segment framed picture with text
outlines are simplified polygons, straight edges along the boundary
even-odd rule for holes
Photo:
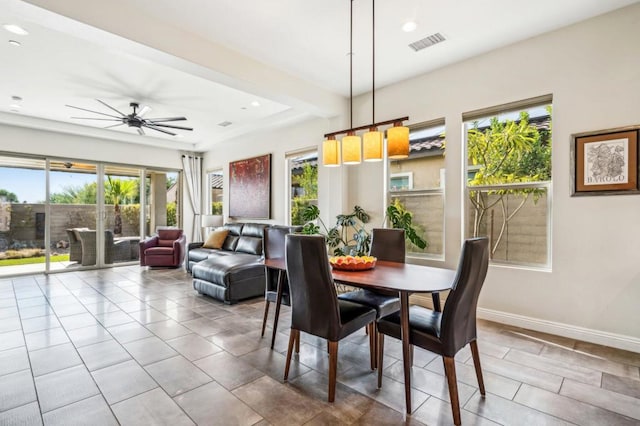
[[[640,193],[638,185],[638,128],[632,128],[593,133],[581,134],[574,135],[572,147],[572,195],[610,195]]]

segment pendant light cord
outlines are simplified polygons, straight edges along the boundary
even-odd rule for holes
[[[372,0],[372,122],[375,122],[375,0]]]
[[[350,127],[353,128],[353,1],[355,0],[351,0],[350,5],[350,49],[349,53],[350,59]]]

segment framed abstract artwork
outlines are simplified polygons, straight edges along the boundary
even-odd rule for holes
[[[232,162],[229,165],[229,216],[235,218],[258,219],[270,219],[271,183],[271,154],[261,156]]]
[[[640,193],[638,185],[638,128],[626,128],[608,131],[574,135],[571,155],[572,159],[572,195],[606,195]]]

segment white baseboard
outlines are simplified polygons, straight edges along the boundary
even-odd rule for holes
[[[622,335],[596,330],[530,317],[505,312],[482,308],[477,308],[477,317],[496,322],[561,336],[617,348],[640,353],[640,339],[635,337]]]

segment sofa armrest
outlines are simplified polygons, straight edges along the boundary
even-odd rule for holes
[[[204,243],[205,242],[192,242],[187,245],[187,251],[202,247]]]

